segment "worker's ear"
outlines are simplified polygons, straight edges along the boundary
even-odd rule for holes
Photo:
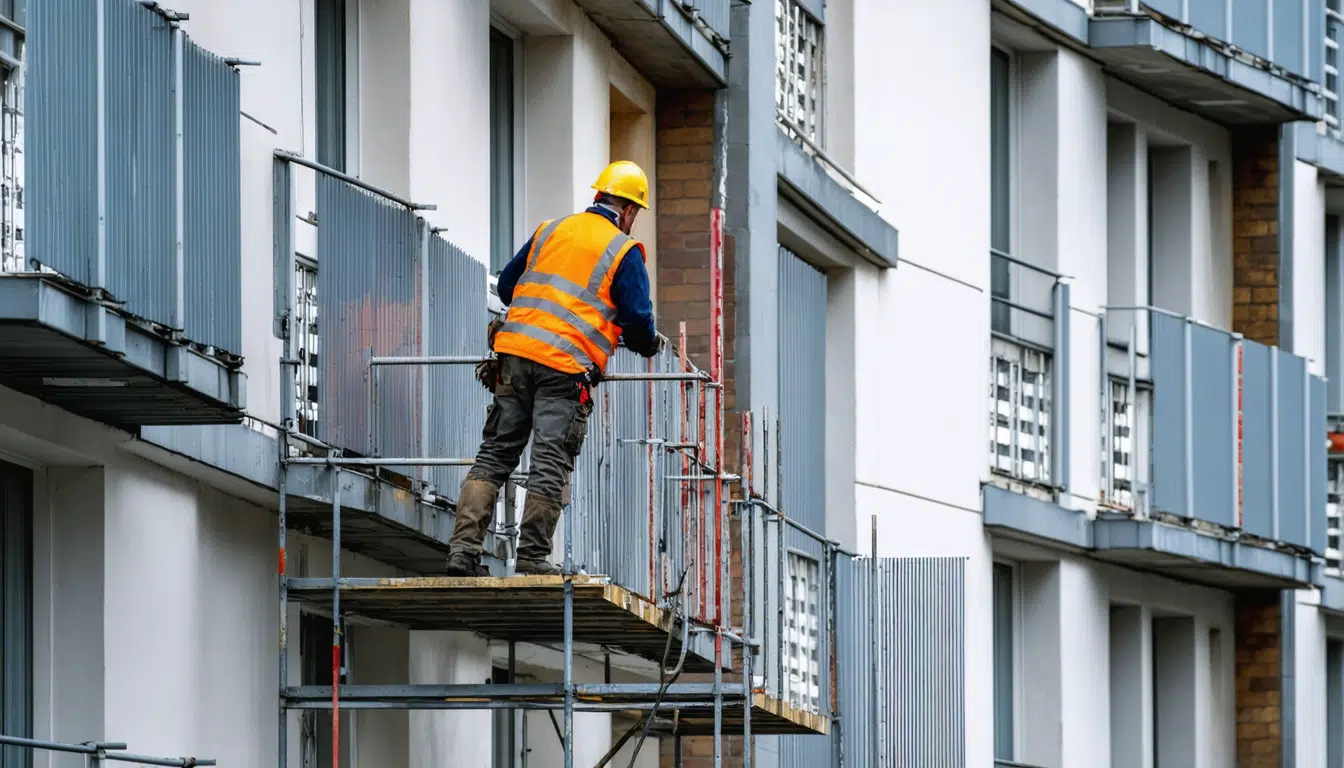
[[[632,203],[626,205],[622,210],[618,221],[619,229],[626,234],[630,234],[634,222],[640,210],[639,206]]]

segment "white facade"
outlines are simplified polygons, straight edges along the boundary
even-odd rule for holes
[[[33,736],[68,742],[123,740],[141,754],[208,756],[233,767],[276,764],[278,594],[275,494],[9,390],[0,390],[0,457],[35,471]],[[478,2],[473,0],[347,0],[346,171],[411,200],[438,205],[425,216],[468,254],[487,259],[490,253],[489,46],[491,27],[516,38],[518,192],[514,218],[515,248],[538,221],[586,206],[592,177],[615,151],[653,171],[653,89],[570,0]],[[216,53],[261,64],[241,68],[243,156],[243,345],[249,414],[263,422],[279,421],[279,343],[272,331],[272,153],[279,149],[314,158],[316,131],[314,0],[254,0],[225,4],[185,0],[172,6],[192,17],[184,25],[195,41]],[[344,715],[346,764],[370,766],[491,765],[492,712],[364,712]],[[351,683],[484,683],[502,663],[483,638],[464,633],[418,632],[363,626],[353,628],[348,663]],[[602,714],[576,717],[576,760],[594,764],[612,744],[613,718]],[[330,572],[330,543],[290,533],[290,574],[320,576]],[[559,764],[560,749],[545,714],[529,720],[531,765]],[[345,552],[343,572],[352,576],[395,575],[394,568]],[[291,685],[300,683],[299,610],[290,609]],[[521,667],[531,679],[558,680],[558,655]],[[302,216],[315,207],[311,173],[300,170],[297,209]],[[83,757],[37,751],[35,766],[83,765]],[[300,765],[300,714],[290,713],[289,765]],[[601,682],[602,663],[578,657],[579,679]],[[640,226],[654,268],[653,220],[648,216]],[[298,251],[312,253],[313,234],[301,229]]]

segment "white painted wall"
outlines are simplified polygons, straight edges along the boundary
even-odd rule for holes
[[[1291,351],[1309,359],[1312,374],[1324,375],[1326,349],[1325,326],[1325,187],[1314,166],[1298,161],[1292,167],[1293,198],[1292,289],[1293,347]]]

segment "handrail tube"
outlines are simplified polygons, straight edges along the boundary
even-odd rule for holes
[[[1105,305],[1100,308],[1104,311],[1122,311],[1141,312],[1145,311],[1160,314],[1196,325],[1236,338],[1241,338],[1242,334],[1237,333],[1177,312],[1154,306],[1136,305],[1121,305],[1117,306]]]
[[[410,210],[437,210],[437,204],[418,204],[335,169],[286,150],[274,150],[274,156],[278,159],[307,167],[318,172],[340,180],[403,206]]]
[[[806,131],[777,109],[776,118],[795,133],[797,137],[817,154],[821,158],[859,191],[871,199],[880,206],[882,202],[872,193],[858,182],[849,171],[845,169],[812,139],[806,135]]]
[[[477,356],[410,356],[406,357],[372,357],[368,363],[372,366],[408,366],[431,365],[474,365],[494,359],[489,357]]]
[[[1002,332],[991,330],[991,337],[999,339],[1009,343],[1014,344],[1045,354],[1053,355],[1055,351],[1054,349],[1038,343]]]
[[[605,374],[601,377],[601,381],[699,381],[708,382],[712,380],[706,373],[669,373],[649,372],[647,373],[619,373]]]
[[[994,248],[990,248],[991,256],[996,257],[1047,276],[1053,277],[1058,280],[1063,279],[1073,279],[1072,277],[1033,263]]]
[[[126,750],[127,744],[119,742],[92,742],[79,744],[56,742],[20,737],[0,735],[0,745],[5,745],[59,752],[93,755],[96,759],[140,764],[145,765],[172,766],[179,768],[191,768],[195,766],[214,766],[218,763],[213,759],[188,757],[176,758],[162,758],[122,752],[118,755],[116,752]]]
[[[287,459],[284,463],[298,465],[343,466],[474,466],[475,458],[404,457],[397,458],[330,457],[301,457]]]
[[[1048,312],[1028,307],[1008,299],[996,296],[991,296],[991,301],[1010,308],[1022,311],[1053,322],[1055,319],[1053,312]]]

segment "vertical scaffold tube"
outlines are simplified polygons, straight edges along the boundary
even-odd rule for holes
[[[563,657],[564,711],[563,738],[564,768],[573,768],[573,728],[574,706],[573,652],[574,608],[573,579],[573,540],[575,529],[572,506],[564,509],[565,533],[563,577],[564,598],[563,609]]]
[[[340,762],[340,740],[339,697],[342,637],[340,615],[341,515],[341,469],[333,468],[333,516],[332,552],[333,605],[332,610],[333,631],[331,669],[332,699],[332,760]]]
[[[278,562],[279,575],[278,582],[280,615],[279,616],[279,647],[278,670],[279,681],[278,714],[279,723],[278,740],[278,768],[287,768],[287,736],[288,722],[285,698],[285,691],[288,686],[287,657],[288,653],[287,632],[287,618],[288,610],[286,562],[287,492],[287,469],[283,457],[279,465],[279,539]],[[281,451],[285,452],[286,438],[283,430],[280,442]]]

